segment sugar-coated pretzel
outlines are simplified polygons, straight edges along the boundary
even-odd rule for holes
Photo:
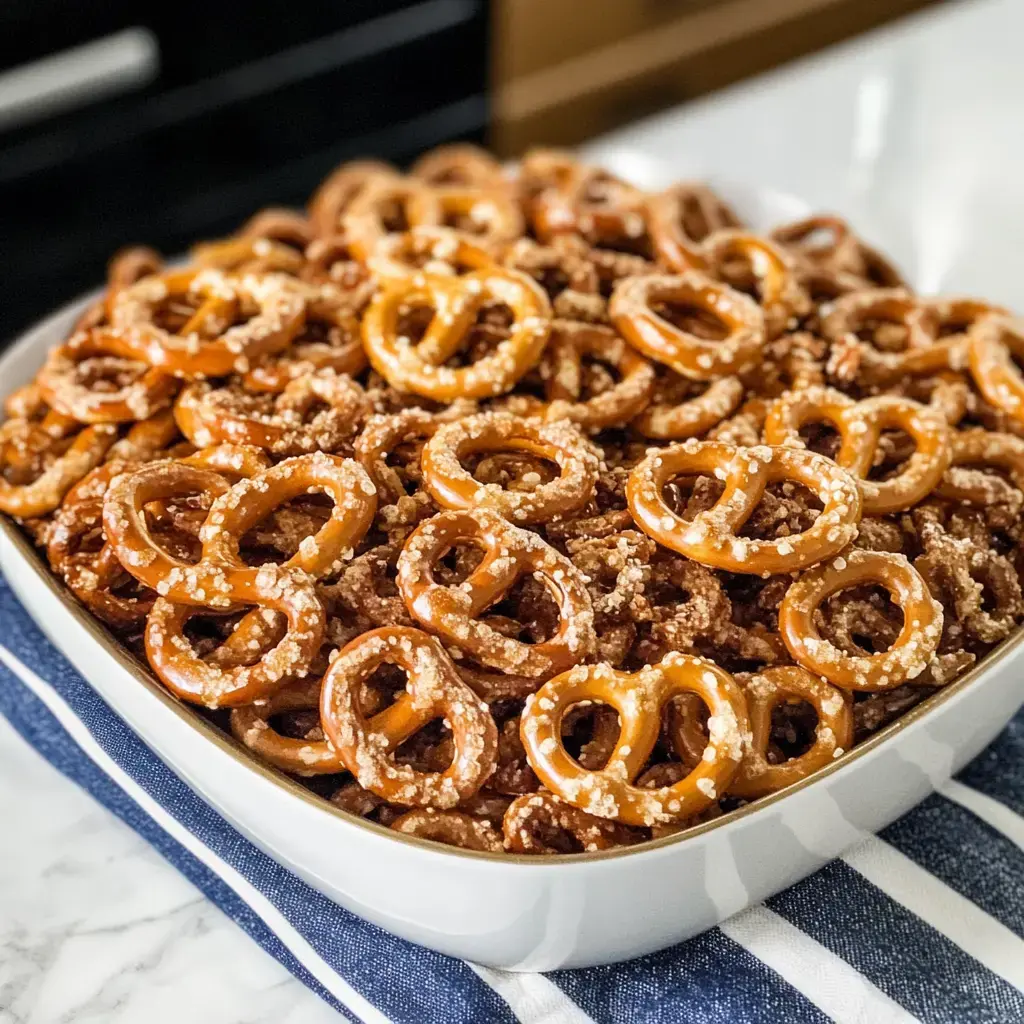
[[[341,228],[342,218],[354,200],[370,187],[383,179],[398,178],[398,173],[394,168],[382,161],[362,160],[343,163],[323,181],[310,201],[308,209],[310,225],[315,235],[320,238],[335,235]]]
[[[976,428],[958,432],[953,435],[951,464],[944,477],[936,486],[935,491],[941,497],[981,507],[992,504],[1001,480],[982,471],[987,468],[1005,472],[1010,482],[1018,490],[1024,493],[1024,439],[1013,435]]]
[[[641,834],[628,826],[586,812],[550,792],[542,791],[522,795],[513,800],[506,811],[503,819],[504,845],[510,852],[518,854],[551,854],[563,852],[558,840],[561,835],[569,836],[585,853],[641,842]]]
[[[173,378],[143,362],[123,358],[123,349],[116,341],[95,330],[76,333],[63,345],[51,351],[46,363],[37,377],[42,396],[51,407],[83,423],[120,423],[146,419],[170,403],[179,385]],[[106,383],[104,387],[93,387],[100,379]]]
[[[254,394],[240,387],[226,386],[214,389],[204,381],[191,383],[183,390],[175,405],[175,418],[183,434],[200,448],[222,443],[257,446],[275,455],[292,456],[316,451],[335,452],[353,437],[368,410],[368,403],[362,388],[347,375],[327,369],[296,377],[277,395]]]
[[[652,364],[629,346],[612,329],[579,321],[554,320],[542,370],[545,381],[545,396],[548,403],[542,414],[546,420],[570,419],[584,429],[593,431],[626,424],[645,409],[650,401],[655,383],[655,372]],[[608,388],[584,399],[583,357],[590,357],[612,367],[621,378]]]
[[[360,784],[385,799],[404,806],[449,809],[479,790],[497,762],[497,728],[488,708],[459,677],[439,641],[417,629],[388,626],[363,634],[340,651],[324,677],[321,700],[321,718],[325,735]],[[432,720],[443,717],[451,728],[454,750],[451,764],[442,772],[423,772],[396,762],[391,754]],[[360,687],[381,665],[398,665],[407,672],[406,691],[382,711],[368,720],[359,704]]]
[[[432,185],[451,185],[485,187],[502,187],[508,185],[501,162],[481,147],[466,143],[454,143],[437,147],[418,159],[410,169],[410,175]]]
[[[836,463],[858,479],[865,515],[882,515],[903,510],[917,504],[934,489],[949,466],[952,455],[951,432],[944,416],[935,408],[890,394],[877,395],[857,402],[837,390],[821,387],[809,387],[785,393],[770,406],[764,428],[764,437],[768,444],[803,447],[799,429],[810,423],[828,422],[840,433],[841,445],[835,457]],[[867,476],[875,465],[882,430],[901,429],[913,439],[915,451],[894,476],[884,480],[872,480]]]
[[[854,539],[861,514],[861,496],[855,479],[826,457],[800,449],[761,445],[744,449],[719,442],[690,442],[653,452],[631,471],[626,491],[631,514],[640,527],[660,544],[704,564],[734,572],[764,575],[796,571],[835,555]],[[788,480],[802,485],[817,495],[824,506],[815,523],[803,533],[772,540],[750,539],[738,536],[771,482]],[[662,490],[675,476],[704,474],[724,480],[726,490],[710,510],[701,512],[687,522],[666,505]]]
[[[122,350],[167,373],[191,379],[247,371],[254,359],[285,347],[303,326],[307,301],[296,285],[283,275],[267,274],[230,278],[217,270],[191,271],[185,270],[147,277],[116,295],[113,303],[110,327],[101,329],[103,338],[110,337]],[[198,307],[179,329],[170,331],[156,323],[157,312],[173,302],[191,298],[199,302]],[[257,312],[247,322],[231,326],[241,307],[251,305]]]
[[[591,600],[580,574],[571,562],[535,534],[515,526],[489,508],[444,512],[422,523],[408,538],[398,562],[398,586],[410,612],[419,622],[483,664],[520,676],[545,678],[581,662],[596,648]],[[505,637],[480,619],[480,614],[506,594],[520,576],[530,573],[540,578],[555,601],[559,615],[557,632],[546,640],[532,644]],[[434,568],[449,550],[460,544],[474,546],[485,553],[481,562],[461,585],[443,586],[435,581]]]
[[[1024,330],[1015,321],[1000,316],[980,320],[971,327],[968,337],[969,365],[974,382],[986,399],[1016,421],[1024,423],[1024,377],[1013,361],[1024,357]]]
[[[927,668],[941,638],[943,623],[943,608],[930,594],[924,580],[902,554],[851,549],[831,562],[825,561],[804,573],[788,590],[780,608],[780,631],[792,656],[800,665],[842,688],[862,691],[889,690],[917,677]],[[859,656],[847,654],[822,637],[814,620],[814,613],[828,598],[842,589],[867,584],[884,586],[903,613],[903,626],[890,650]]]
[[[523,218],[515,199],[504,186],[493,188],[459,185],[438,185],[415,191],[408,202],[408,219],[411,227],[457,225],[481,245],[491,247],[507,244],[523,233]]]
[[[380,279],[405,278],[422,272],[451,277],[468,270],[484,270],[497,264],[493,253],[476,238],[462,231],[442,226],[419,225],[405,232],[384,236],[376,244],[373,251],[366,261],[367,267]]]
[[[447,403],[460,398],[479,399],[505,393],[538,361],[548,338],[550,308],[545,293],[530,277],[497,267],[456,278],[417,275],[387,283],[373,300],[363,319],[363,340],[372,365],[393,387]],[[498,344],[495,350],[472,364],[457,368],[444,365],[458,352],[481,307],[489,303],[501,303],[511,308],[514,318],[509,337]],[[399,319],[405,309],[422,303],[436,310],[425,335],[416,345],[399,334]]]
[[[617,285],[610,301],[609,312],[614,325],[630,343],[647,356],[692,379],[709,380],[748,368],[758,359],[765,336],[764,316],[757,304],[747,296],[696,271],[687,271],[677,275],[656,274],[626,278]],[[670,302],[678,303],[697,308],[724,324],[726,335],[722,340],[711,341],[675,326],[656,312],[653,305]]]
[[[441,418],[422,409],[414,407],[397,413],[385,415],[375,415],[368,420],[354,444],[354,454],[375,484],[382,502],[393,503],[406,495],[406,489],[399,475],[386,461],[388,455],[404,441],[429,439],[442,424]]]
[[[370,178],[351,200],[341,218],[341,229],[353,254],[363,262],[369,259],[381,240],[390,234],[407,230],[412,224],[411,206],[416,198],[430,196],[432,188],[417,179],[396,175],[379,175]],[[440,214],[429,223],[441,223]]]
[[[730,795],[750,799],[771,793],[803,779],[840,756],[853,745],[853,728],[852,701],[841,691],[799,666],[778,666],[756,673],[745,681],[752,735],[749,751],[729,789]],[[814,742],[804,753],[778,764],[770,764],[767,758],[767,747],[771,738],[773,709],[787,701],[792,702],[806,701],[812,705],[817,715]]]
[[[591,814],[637,826],[684,820],[705,809],[727,791],[749,747],[750,723],[743,691],[728,673],[704,659],[671,652],[659,665],[649,666],[633,674],[616,671],[606,665],[582,666],[551,679],[526,702],[520,731],[530,764],[545,786],[566,801]],[[633,784],[650,756],[659,735],[662,708],[676,696],[695,692],[710,709],[708,749],[700,763],[676,784],[653,789],[641,788]],[[585,701],[611,705],[619,714],[620,734],[607,764],[599,770],[587,771],[564,748],[561,733],[562,718],[570,708]]]
[[[442,810],[426,807],[408,811],[391,823],[390,828],[401,833],[459,848],[491,853],[502,853],[504,849],[502,836],[485,820],[460,811]]]
[[[646,209],[647,224],[655,252],[663,263],[676,273],[694,269],[703,269],[706,265],[706,254],[700,245],[712,232],[739,227],[739,221],[733,211],[707,187],[697,183],[682,182],[647,198]]]
[[[230,724],[233,735],[260,759],[288,773],[302,777],[344,772],[347,767],[337,751],[324,739],[292,738],[277,732],[270,723],[271,718],[284,712],[320,710],[321,679],[306,680],[283,687],[254,703],[235,708],[231,712]]]
[[[726,376],[709,383],[702,393],[689,397],[695,383],[672,372],[667,371],[675,380],[656,382],[652,401],[631,425],[646,437],[663,440],[681,440],[693,437],[701,437],[735,411],[742,399],[745,388],[737,376]],[[681,390],[688,396],[679,401],[671,400]]]
[[[564,421],[549,423],[498,413],[481,413],[441,426],[425,444],[421,460],[424,485],[442,507],[452,509],[491,508],[518,525],[541,522],[576,511],[591,499],[597,479],[599,464],[596,453],[573,425]],[[483,484],[462,466],[462,460],[471,455],[500,451],[521,452],[556,463],[560,471],[559,477],[547,483],[540,482],[531,490],[511,490],[494,483]]]
[[[237,273],[274,273],[298,277],[304,269],[305,260],[302,252],[285,243],[256,235],[231,237],[218,241],[203,243],[194,247],[190,253],[195,266]]]

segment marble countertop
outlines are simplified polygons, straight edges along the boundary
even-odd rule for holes
[[[767,184],[848,215],[874,240],[892,251],[922,289],[973,292],[1021,307],[1019,253],[1024,232],[1024,137],[1018,112],[1024,93],[1024,62],[1020,57],[1024,7],[1016,0],[959,0],[681,109],[657,116],[595,143],[592,152],[642,180],[670,168],[673,177],[709,175]],[[214,1024],[317,1024],[341,1019],[285,971],[130,830],[40,759],[0,718],[0,1024],[117,1024],[123,1022]]]

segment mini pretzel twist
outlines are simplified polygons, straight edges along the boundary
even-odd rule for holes
[[[610,328],[577,321],[555,320],[552,326],[551,337],[542,367],[547,405],[541,413],[546,420],[569,419],[590,432],[613,426],[622,426],[644,411],[651,399],[655,383],[655,372],[652,364],[629,346]],[[583,360],[585,356],[614,368],[620,379],[586,399],[583,394],[585,386]]]
[[[343,163],[323,181],[310,201],[308,210],[310,225],[317,239],[337,235],[342,226],[343,218],[357,198],[381,181],[399,178],[398,171],[382,161],[362,160]]]
[[[632,345],[648,357],[691,379],[709,380],[748,369],[759,359],[765,336],[764,316],[759,306],[747,296],[696,271],[688,271],[678,275],[651,275],[626,278],[617,285],[610,300],[609,313],[615,326]],[[720,340],[709,340],[673,325],[652,308],[660,303],[678,303],[697,308],[723,325],[725,336]]]
[[[523,524],[541,522],[579,510],[591,499],[597,479],[599,463],[596,453],[572,424],[564,422],[545,423],[500,413],[483,413],[440,426],[423,448],[422,463],[424,485],[441,506],[451,509],[491,508],[514,523]],[[481,484],[462,466],[462,459],[484,452],[521,452],[554,462],[560,467],[560,477],[547,483],[538,482],[532,490],[517,491],[506,489],[495,483]]]
[[[779,623],[784,642],[795,660],[810,671],[845,689],[864,691],[889,690],[917,677],[926,669],[939,644],[943,625],[943,612],[940,604],[932,598],[924,581],[905,557],[899,554],[851,549],[843,555],[808,570],[788,590],[780,609]],[[884,586],[903,613],[903,626],[890,650],[859,656],[847,654],[822,637],[815,621],[815,612],[829,597],[843,589],[866,584]]]
[[[745,683],[752,734],[750,749],[729,789],[730,795],[750,799],[769,794],[803,779],[832,762],[852,746],[854,729],[852,703],[841,691],[798,666],[782,666],[767,669],[750,677]],[[784,703],[806,701],[814,707],[818,717],[813,744],[806,752],[779,764],[770,764],[767,758],[767,750],[771,735],[773,710]]]
[[[798,449],[762,446],[739,448],[719,442],[690,442],[652,453],[631,471],[627,486],[627,499],[631,515],[640,527],[660,544],[704,564],[734,572],[764,575],[796,571],[835,555],[854,539],[861,514],[861,498],[855,479],[826,457]],[[772,481],[797,482],[816,494],[825,506],[814,523],[806,532],[774,540],[749,539],[738,535]],[[709,474],[724,481],[726,489],[710,510],[699,512],[689,522],[670,509],[664,500],[663,489],[675,476]]]
[[[940,496],[951,500],[985,508],[1006,499],[1008,490],[1011,486],[1022,495],[1011,500],[1018,511],[1024,499],[1024,439],[1011,435],[977,428],[954,433],[952,441],[952,455],[950,467],[934,490]],[[1003,471],[1009,479],[1009,485],[996,473],[984,473],[989,468],[998,471]]]
[[[368,267],[378,279],[404,278],[423,273],[441,276],[457,276],[462,273],[488,269],[497,265],[493,253],[476,238],[465,232],[442,226],[419,225],[405,232],[384,236],[377,243],[367,262]]]
[[[417,275],[387,283],[377,295],[362,320],[364,344],[372,365],[394,388],[448,403],[460,398],[479,399],[507,392],[539,359],[548,337],[550,308],[544,291],[528,276],[498,267],[454,278]],[[488,303],[503,303],[513,311],[509,337],[499,343],[494,351],[468,366],[452,367],[445,364],[460,351],[480,309]],[[436,311],[423,338],[415,345],[399,334],[399,318],[405,310],[420,303],[428,305]]]
[[[734,212],[708,188],[698,183],[682,182],[647,198],[646,207],[647,223],[654,249],[659,259],[677,274],[693,269],[704,269],[706,265],[706,254],[701,245],[710,234],[721,230],[739,227],[740,223]]]
[[[553,854],[564,852],[559,840],[565,834],[585,853],[633,844],[642,841],[642,833],[625,825],[590,814],[546,791],[522,795],[511,802],[505,813],[503,821],[504,844],[510,852],[518,854]]]
[[[527,701],[520,727],[529,762],[545,786],[564,800],[589,813],[639,827],[684,820],[706,808],[727,791],[737,773],[750,743],[750,725],[744,692],[727,672],[703,659],[672,652],[658,664],[631,674],[610,669],[607,665],[581,666],[552,679]],[[677,783],[657,788],[640,788],[634,783],[651,754],[660,731],[662,709],[674,696],[696,693],[709,709],[709,744],[699,764]],[[561,722],[568,709],[585,701],[611,705],[619,714],[620,734],[606,766],[589,772],[567,753],[562,741]]]
[[[971,374],[976,385],[987,400],[1019,423],[1024,423],[1024,377],[1013,361],[1024,357],[1024,333],[1015,322],[1006,318],[992,317],[980,320],[970,329],[968,337],[968,351]]]
[[[489,508],[444,512],[419,525],[408,539],[398,561],[398,587],[411,613],[419,622],[483,664],[519,676],[546,678],[584,660],[595,648],[592,605],[588,591],[575,566],[535,534],[514,526]],[[557,632],[546,640],[532,644],[505,637],[479,618],[483,612],[502,598],[519,578],[528,573],[540,579],[556,603],[559,615]],[[484,553],[483,559],[462,584],[446,587],[434,581],[434,568],[447,553],[458,544],[472,545]]]
[[[307,302],[298,286],[284,275],[268,274],[232,278],[216,270],[197,271],[179,271],[147,277],[116,295],[113,303],[110,328],[102,328],[101,338],[118,346],[122,355],[131,355],[168,374],[192,379],[247,371],[255,358],[282,349],[293,339],[303,325]],[[199,305],[178,328],[171,330],[160,325],[158,313],[188,299]],[[252,309],[255,314],[246,322],[232,326],[239,312]]]
[[[428,186],[411,194],[407,207],[409,224],[413,228],[428,226],[455,226],[471,235],[484,248],[499,247],[512,241],[523,233],[523,219],[519,207],[511,193],[503,185],[495,188],[451,184]]]
[[[491,853],[504,853],[502,837],[487,821],[459,811],[444,811],[428,807],[408,811],[391,823],[390,828],[401,833],[459,848]]]
[[[701,385],[666,368],[665,374],[655,385],[652,403],[633,421],[632,426],[646,437],[662,440],[680,440],[692,437],[701,437],[735,411],[743,397],[745,388],[737,376],[727,376],[711,382],[701,391]]]
[[[486,705],[462,682],[439,641],[417,629],[387,626],[362,635],[341,650],[324,676],[321,700],[321,717],[326,737],[360,784],[390,802],[413,807],[452,808],[478,791],[497,764],[497,728]],[[431,721],[443,717],[450,727],[455,751],[450,766],[441,772],[421,772],[393,760],[394,751]],[[382,711],[367,720],[359,703],[360,686],[382,665],[396,665],[408,673],[406,691]]]
[[[770,406],[764,429],[764,437],[769,444],[803,447],[799,429],[810,423],[827,422],[835,427],[841,438],[841,446],[835,457],[835,462],[858,479],[865,515],[882,515],[907,509],[925,498],[938,484],[949,465],[952,455],[951,433],[945,418],[939,410],[893,395],[879,395],[856,402],[841,392],[825,387],[810,387],[785,393]],[[878,481],[869,479],[868,474],[877,463],[882,430],[899,429],[909,433],[916,450],[893,477]]]

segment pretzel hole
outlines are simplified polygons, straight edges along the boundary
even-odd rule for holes
[[[903,321],[874,315],[865,317],[856,323],[854,333],[862,341],[871,345],[883,352],[896,353],[906,351],[910,332]]]
[[[714,477],[698,475],[682,475],[666,481],[662,491],[662,496],[668,508],[682,519],[689,521],[699,514],[710,510],[719,501],[726,487],[723,482]]]
[[[568,707],[562,717],[561,730],[563,744],[565,751],[587,771],[597,771],[605,767],[613,752],[621,731],[620,717],[613,706],[594,701],[585,701]]]
[[[727,252],[715,268],[716,277],[732,288],[758,301],[762,299],[764,288],[764,277],[757,272],[755,260],[741,254],[732,252]]]
[[[543,577],[524,575],[513,586],[505,596],[488,610],[487,624],[505,637],[527,644],[543,643],[555,636],[560,622],[560,613]]]
[[[855,657],[880,653],[890,649],[897,639],[903,627],[904,619],[902,610],[883,587],[861,585],[845,589],[829,597],[815,613],[815,621],[822,634],[843,652]]]
[[[897,718],[933,692],[929,687],[906,684],[890,691],[876,693],[854,692],[853,696],[854,744],[859,743],[868,736]]]
[[[451,729],[442,719],[435,719],[427,724],[397,748],[393,755],[396,762],[407,765],[420,772],[435,773],[443,772],[449,768],[454,756],[454,746]]]
[[[818,721],[817,711],[811,703],[801,699],[790,698],[782,701],[772,709],[770,739],[767,750],[767,759],[770,765],[780,764],[804,754],[815,744],[815,732]]]
[[[486,451],[474,453],[466,456],[464,463],[475,479],[484,484],[496,484],[509,491],[529,492],[558,478],[562,472],[556,462],[538,455],[510,448],[504,451]]]
[[[410,344],[417,345],[422,339],[433,319],[436,311],[433,306],[425,302],[406,302],[400,309],[397,317],[396,332],[398,337],[408,339]]]
[[[669,302],[662,302],[653,304],[652,309],[659,317],[678,329],[707,341],[721,341],[728,337],[731,331],[727,323],[712,312],[689,303]]]
[[[148,366],[144,362],[109,356],[95,356],[81,360],[74,365],[70,383],[74,386],[82,387],[96,393],[110,394],[118,392],[132,385],[146,373]]]
[[[300,710],[289,710],[269,717],[268,722],[271,729],[287,738],[312,742],[319,742],[324,740],[324,734],[321,725],[319,710],[313,708]]]
[[[434,564],[433,573],[435,580],[440,584],[447,586],[455,586],[465,581],[482,561],[485,549],[479,544],[475,544],[468,540],[463,540],[452,545]]]
[[[783,480],[769,483],[747,521],[738,532],[738,536],[752,539],[773,540],[796,535],[805,532],[814,524],[823,508],[823,504],[818,496],[803,485],[791,480]]]
[[[492,303],[482,307],[477,313],[474,323],[469,329],[463,350],[450,360],[448,365],[455,367],[474,363],[494,353],[500,344],[510,338],[510,329],[515,320],[515,316],[511,308],[502,303]]]
[[[898,476],[903,472],[906,463],[917,450],[917,446],[912,436],[903,430],[894,429],[884,431],[881,436],[875,453],[873,466],[869,469],[868,480],[883,481]]]
[[[842,439],[841,435],[832,422],[825,420],[804,423],[800,428],[799,436],[808,450],[821,454],[833,460],[841,447]]]
[[[268,562],[281,563],[294,556],[305,539],[314,536],[324,525],[330,517],[334,502],[320,491],[295,497],[281,503],[251,527],[242,537],[240,551],[245,564],[257,567]]]

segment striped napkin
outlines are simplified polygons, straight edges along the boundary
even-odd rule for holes
[[[265,949],[339,1012],[340,1019],[378,1024],[485,1024],[520,1021],[532,1024],[761,1024],[799,1024],[831,1020],[874,1024],[895,1021],[1024,1023],[1024,713],[960,776],[895,824],[805,881],[691,941],[629,963],[546,975],[508,973],[453,960],[391,936],[334,905],[246,841],[158,759],[44,638],[0,577],[0,711],[42,755],[145,838]]]

